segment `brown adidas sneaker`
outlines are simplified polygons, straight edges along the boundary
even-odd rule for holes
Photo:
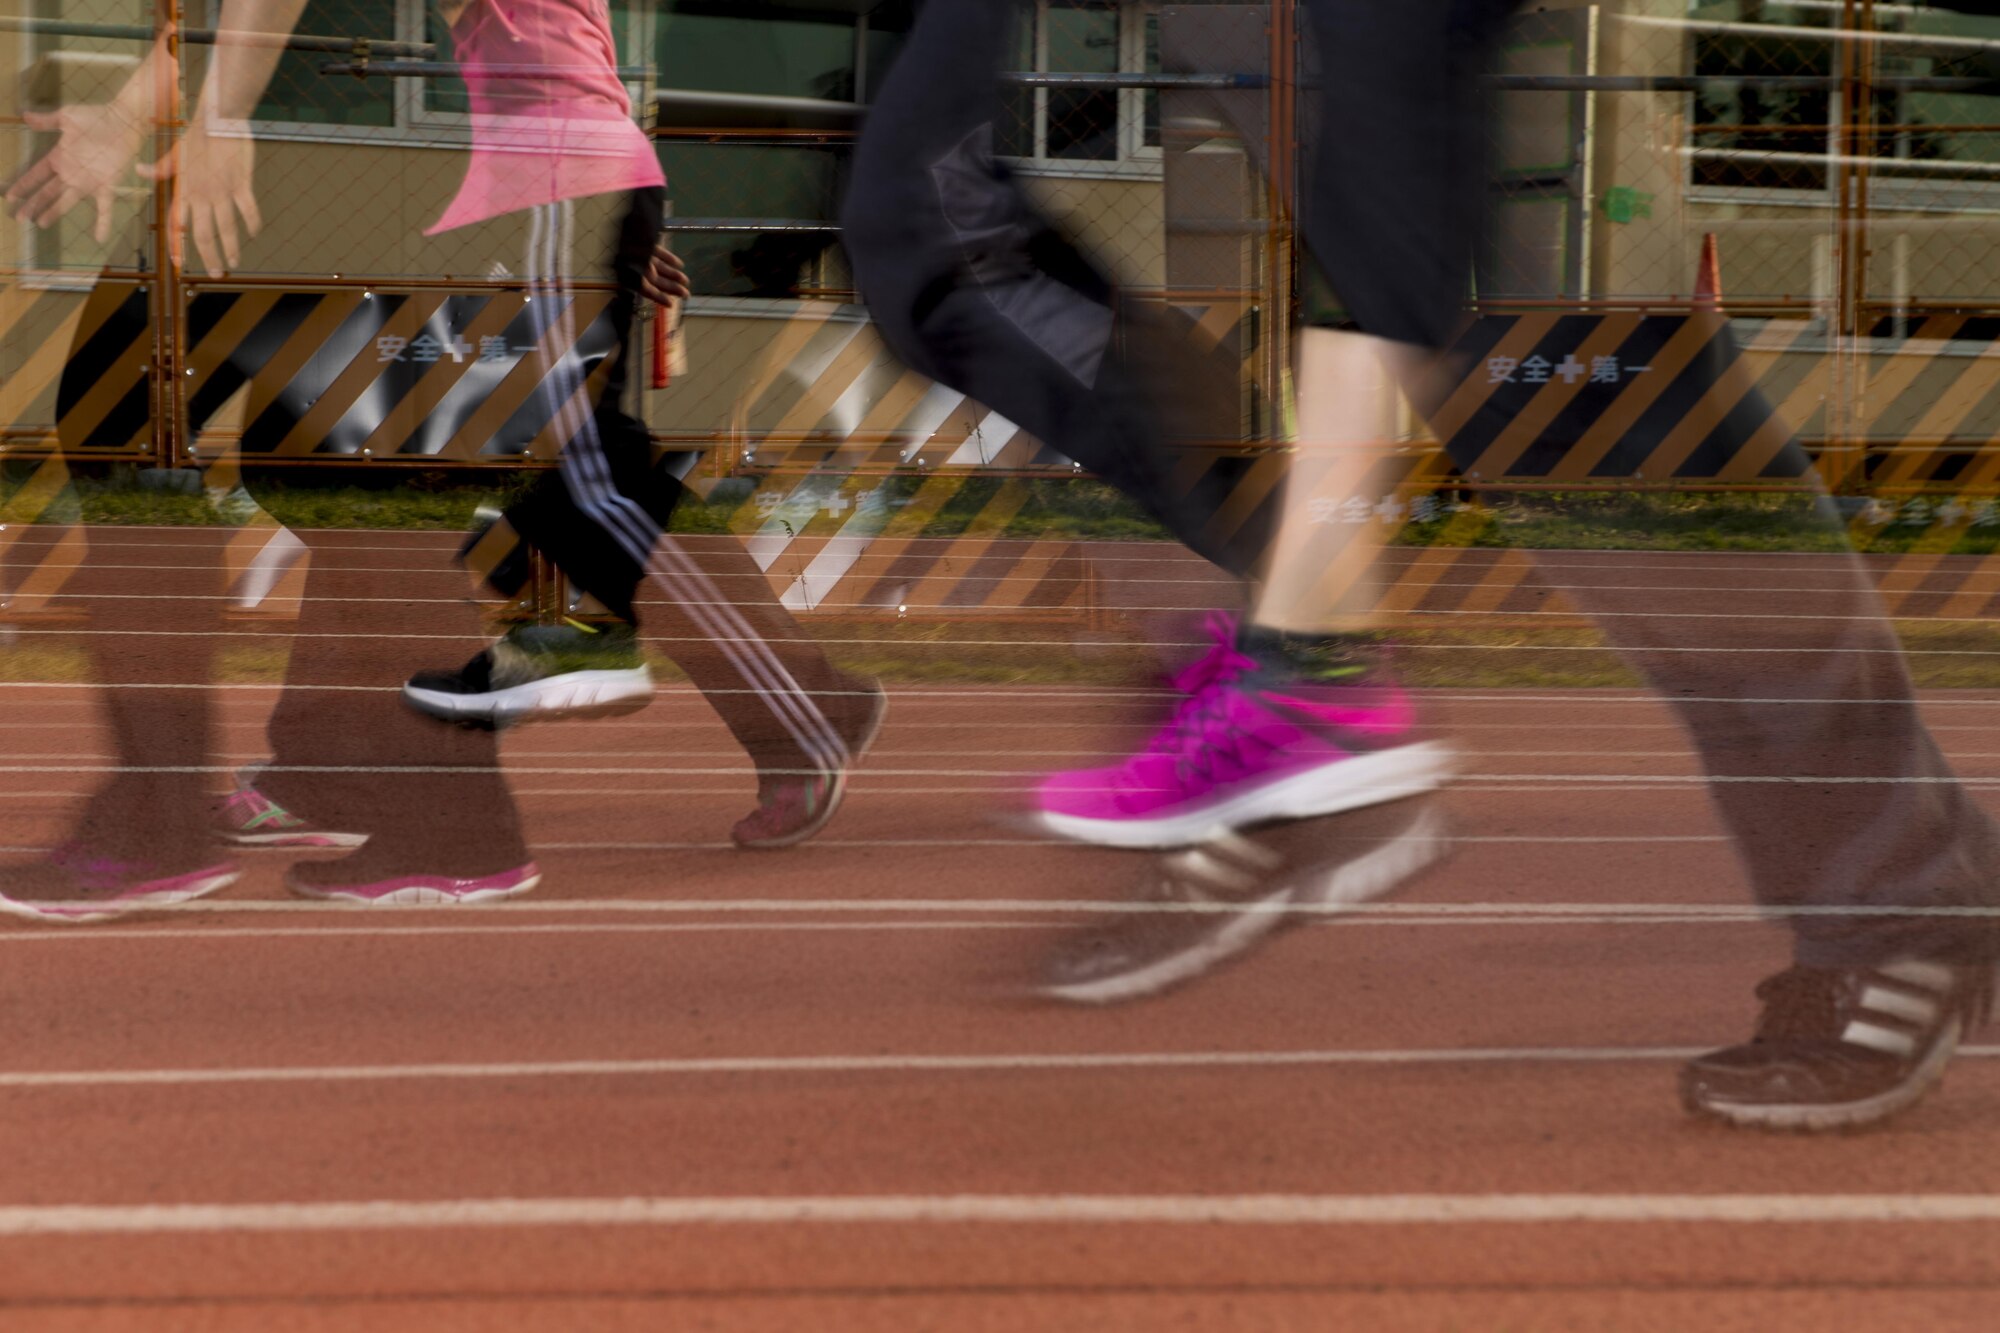
[[[1763,981],[1756,991],[1765,1008],[1754,1040],[1697,1057],[1680,1074],[1680,1097],[1689,1112],[1736,1125],[1774,1130],[1822,1131],[1872,1125],[1911,1107],[1938,1083],[1961,1039],[1990,1016],[1994,991],[1992,967],[1910,958],[1871,967],[1833,968],[1795,966]]]

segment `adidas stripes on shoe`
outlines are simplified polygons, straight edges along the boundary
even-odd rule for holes
[[[1992,967],[1910,958],[1871,967],[1831,968],[1796,966],[1765,980],[1756,990],[1765,1010],[1751,1042],[1705,1054],[1684,1066],[1680,1078],[1681,1098],[1690,1112],[1736,1125],[1776,1130],[1814,1131],[1860,1127],[1882,1121],[1912,1106],[1937,1084],[1962,1039],[1990,1016],[1994,991]]]

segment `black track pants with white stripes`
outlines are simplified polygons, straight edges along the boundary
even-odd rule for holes
[[[618,286],[610,309],[619,347],[593,400],[573,369],[545,366],[542,391],[564,446],[559,472],[543,478],[506,514],[511,525],[585,591],[625,618],[645,620],[648,637],[666,648],[761,769],[825,768],[843,764],[849,756],[834,721],[859,706],[854,682],[837,671],[778,601],[761,571],[735,537],[704,539],[696,549],[665,530],[683,488],[654,462],[651,442],[643,425],[621,410],[640,277],[661,229],[664,191],[636,190],[616,229],[611,265]],[[553,319],[569,319],[575,222],[573,204],[561,203],[533,210],[528,273],[535,301]]]

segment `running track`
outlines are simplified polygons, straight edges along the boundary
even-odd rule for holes
[[[1856,1138],[1757,1138],[1688,1123],[1672,1101],[1677,1059],[1748,1031],[1751,986],[1784,957],[1784,932],[1756,917],[1664,710],[1635,692],[1440,691],[1429,702],[1466,753],[1466,778],[1450,798],[1455,856],[1390,904],[1293,931],[1249,964],[1152,1004],[1108,1012],[1055,1010],[1019,998],[1041,940],[1089,903],[1124,899],[1143,859],[1048,845],[1000,818],[1037,772],[1129,744],[1147,700],[1122,690],[905,688],[841,818],[809,850],[756,857],[720,841],[750,800],[750,776],[697,695],[672,686],[635,719],[522,730],[505,751],[548,880],[530,899],[486,910],[360,914],[287,899],[277,858],[254,858],[240,885],[198,909],[104,929],[1,929],[0,1325],[56,1329],[1119,1329],[1724,1330],[1992,1328],[2000,1273],[2000,1045],[1960,1061],[1945,1092],[1887,1132]],[[25,852],[57,836],[66,800],[109,754],[86,689],[0,685],[0,843]],[[412,630],[410,599],[458,594],[436,567],[447,538],[346,534],[324,539],[323,567],[379,589],[383,632]],[[1987,802],[2000,800],[2000,698],[1943,692],[1925,701],[1942,743]],[[257,757],[270,688],[225,691],[227,762]],[[157,565],[202,535],[134,531],[99,538]],[[1807,558],[1707,560],[1758,581],[1812,577]]]

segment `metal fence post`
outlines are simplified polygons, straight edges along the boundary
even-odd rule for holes
[[[186,395],[182,370],[184,311],[180,276],[173,254],[179,192],[184,183],[177,172],[155,185],[149,222],[153,276],[149,297],[153,351],[149,373],[153,380],[149,397],[153,416],[153,461],[157,466],[172,467],[177,462]],[[155,0],[154,29],[167,59],[155,63],[154,134],[155,162],[164,162],[176,150],[185,122],[183,111],[185,93],[179,0]]]

